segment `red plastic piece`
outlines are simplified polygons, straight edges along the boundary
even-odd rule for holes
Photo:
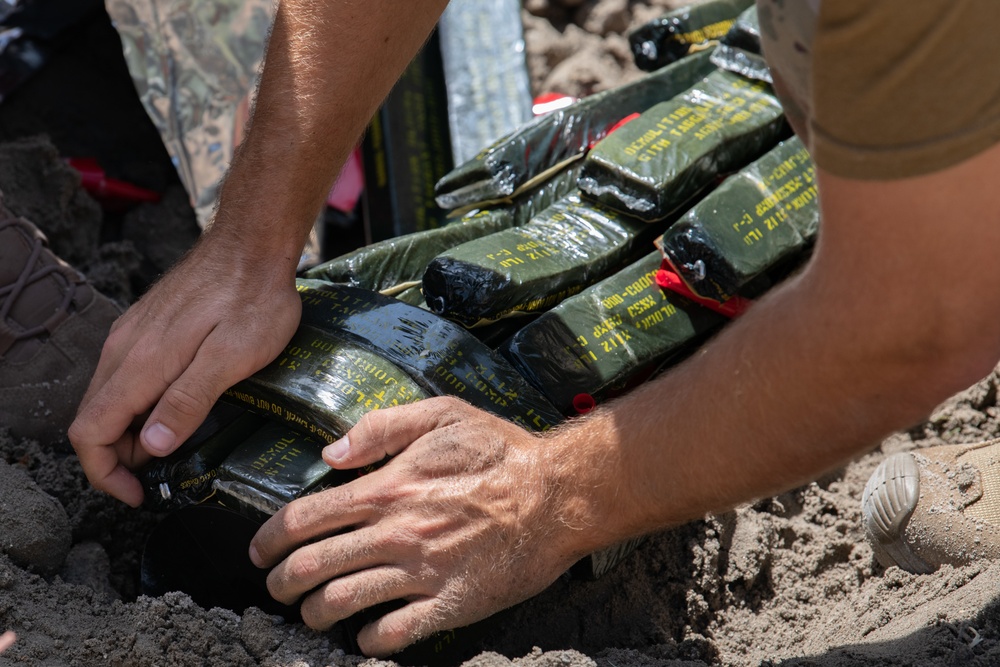
[[[582,393],[575,395],[572,401],[572,405],[577,414],[583,415],[588,413],[596,407],[596,401],[593,396],[587,393]]]
[[[537,96],[533,101],[532,111],[535,116],[542,116],[557,110],[565,108],[575,103],[579,99],[574,97],[559,93],[551,92]]]
[[[620,128],[634,120],[640,116],[639,112],[635,112],[623,118],[610,127],[606,134],[604,136],[608,136]],[[593,149],[596,144],[601,140],[599,139],[590,142],[588,149]]]
[[[364,188],[364,175],[360,150],[356,148],[349,157],[335,183],[328,194],[327,205],[344,213],[349,214],[355,210]]]
[[[120,180],[107,177],[105,171],[94,158],[69,158],[65,161],[80,174],[82,186],[107,209],[126,208],[129,205],[144,202],[158,202],[161,198],[161,194]]]
[[[753,302],[742,297],[735,296],[722,303],[702,297],[696,294],[687,286],[679,275],[671,268],[665,259],[663,264],[656,274],[655,279],[657,284],[662,288],[669,290],[687,298],[696,303],[725,316],[732,319],[744,313]]]

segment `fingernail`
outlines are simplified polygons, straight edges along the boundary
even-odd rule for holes
[[[350,445],[348,437],[346,435],[323,449],[323,456],[335,462],[338,462],[344,459],[349,454]]]
[[[249,557],[251,561],[254,565],[258,567],[262,567],[262,562],[258,552],[255,546],[252,543],[249,549]]]
[[[147,449],[154,453],[164,454],[173,450],[176,442],[176,437],[172,430],[162,424],[157,422],[147,427],[143,433],[143,440]]]

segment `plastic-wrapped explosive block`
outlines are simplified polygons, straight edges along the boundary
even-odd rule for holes
[[[441,254],[429,264],[423,278],[424,294],[428,306],[432,311],[470,326],[514,314],[543,311],[605,277],[644,252],[664,227],[649,224],[572,194],[545,210],[528,224],[466,243]]]
[[[531,121],[483,150],[473,159],[457,167],[439,180],[435,188],[436,202],[445,209],[453,209],[511,197],[532,183],[542,180],[569,160],[579,159],[591,145],[605,136],[614,125],[627,116],[647,109],[682,92],[713,70],[708,51],[692,55],[654,73],[620,87],[584,98],[574,104]]]
[[[303,303],[302,325],[317,328],[330,335],[360,347],[406,371],[427,395],[449,395],[458,397],[475,406],[534,431],[546,430],[561,421],[562,415],[501,356],[479,341],[461,326],[425,310],[367,290],[309,280],[298,280],[298,287]]]
[[[722,45],[740,49],[749,53],[758,55],[762,54],[762,45],[759,18],[756,4],[748,8],[739,15],[734,23],[722,40]]]
[[[269,423],[250,436],[220,464],[213,487],[221,496],[215,499],[224,505],[239,509],[245,506],[270,516],[293,500],[317,489],[345,483],[358,477],[358,472],[335,470],[322,460],[322,451],[327,443],[278,423]]]
[[[691,51],[708,43],[719,40],[725,36],[739,14],[753,4],[753,0],[710,0],[700,4],[685,6],[668,13],[642,26],[628,36],[636,66],[645,71],[654,71],[683,57]]]
[[[291,426],[322,441],[331,442],[342,436],[366,413],[371,410],[414,402],[429,396],[407,373],[391,362],[356,345],[311,326],[300,326],[288,345],[272,363],[225,392],[224,398]]]
[[[555,406],[568,414],[572,412],[574,398],[581,393],[600,398],[610,388],[622,385],[631,377],[659,363],[721,326],[726,318],[659,287],[653,279],[662,262],[660,254],[654,251],[635,263],[563,302],[517,332],[503,351],[514,366],[549,398]]]
[[[737,73],[748,78],[773,83],[770,70],[761,52],[760,28],[756,6],[748,9],[739,16],[711,57],[712,62],[722,69]]]
[[[709,186],[721,174],[740,168],[758,157],[788,133],[780,105],[766,84],[723,71],[716,71],[682,94],[650,109],[603,140],[587,155],[578,185],[587,195],[607,205],[649,221],[661,219],[672,214],[696,193]]]
[[[728,179],[666,231],[657,243],[665,258],[696,295],[722,302],[728,299],[753,279],[803,251],[813,243],[818,230],[820,217],[813,164],[806,149],[797,137],[780,144],[761,158]]]
[[[442,227],[412,233],[368,245],[306,271],[303,277],[366,288],[393,296],[420,281],[428,263],[439,254],[462,243],[515,226],[523,224],[563,196],[575,189],[580,165],[570,167],[537,187],[527,190],[508,204],[469,211],[456,220]]]
[[[220,463],[248,437],[266,423],[264,419],[237,406],[218,401],[198,429],[171,456],[155,459],[136,474],[143,487],[146,506],[158,511],[172,510],[202,502],[212,494],[212,482],[217,476]]]

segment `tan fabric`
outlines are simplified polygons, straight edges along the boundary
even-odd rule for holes
[[[798,0],[758,0],[765,53],[778,78],[778,91],[791,96],[788,106],[806,116],[811,154],[820,166],[841,176],[868,179],[902,178],[938,171],[967,159],[1000,141],[1000,42],[994,30],[1000,23],[1000,2],[993,0]]]
[[[982,497],[965,508],[965,515],[1000,526],[1000,447],[995,446],[973,449],[957,457],[958,464],[971,466],[980,473],[983,492]]]

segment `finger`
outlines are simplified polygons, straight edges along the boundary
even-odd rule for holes
[[[132,348],[134,341],[129,330],[124,325],[126,315],[121,315],[112,326],[109,335],[104,341],[98,363],[87,389],[80,403],[81,408],[89,403],[93,396],[99,392],[113,375],[115,370],[119,367],[127,351]]]
[[[258,370],[259,365],[245,362],[251,357],[241,351],[245,349],[240,341],[225,340],[225,336],[215,329],[201,344],[197,352],[184,371],[166,387],[152,411],[142,430],[140,438],[143,448],[153,456],[165,456],[177,449],[204,421],[212,407],[225,390]]]
[[[388,566],[368,569],[332,580],[304,599],[300,609],[303,622],[308,626],[316,630],[326,630],[336,623],[362,610],[381,603],[408,598],[418,594],[419,582],[411,575],[400,568]]]
[[[451,628],[457,625],[446,613],[442,613],[442,602],[437,598],[420,598],[365,625],[358,634],[357,643],[362,653],[367,656],[383,658],[398,652],[415,642],[430,636],[435,632]]]
[[[386,549],[379,549],[372,543],[375,535],[371,529],[361,528],[300,547],[272,569],[267,578],[268,590],[273,598],[287,605],[292,604],[304,594],[325,582],[347,574],[385,564],[390,556]]]
[[[95,377],[74,421],[69,430],[69,438],[78,452],[85,449],[108,445],[119,439],[131,425],[135,417],[142,414],[155,404],[167,387],[190,361],[189,357],[176,357],[176,350],[168,365],[158,360],[157,351],[161,344],[148,339],[136,343],[116,364],[108,378],[96,389],[99,380]],[[111,359],[118,358],[113,352]]]
[[[12,631],[7,630],[0,637],[0,654],[15,643],[17,637],[16,634]]]
[[[133,454],[135,447],[132,434],[126,431],[118,441],[111,445],[104,445],[89,447],[77,447],[77,441],[71,438],[84,471],[94,487],[134,507],[138,507],[143,501],[144,493],[138,479],[125,467],[124,463],[138,463]]]
[[[413,404],[371,411],[365,414],[345,436],[323,449],[323,457],[327,464],[334,468],[347,469],[373,464],[388,456],[396,455],[426,433],[458,421],[473,409],[467,404],[451,397],[437,397],[419,401]]]
[[[252,540],[249,550],[251,561],[258,567],[272,567],[299,546],[316,538],[333,533],[344,528],[362,523],[371,515],[371,508],[356,499],[354,492],[359,481],[296,499],[282,508],[263,524]]]

